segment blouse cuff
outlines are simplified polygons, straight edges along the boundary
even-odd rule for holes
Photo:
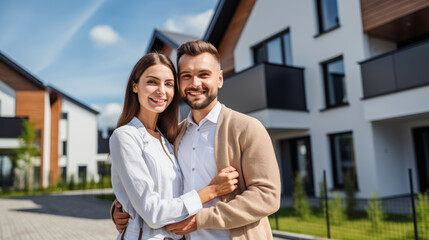
[[[197,192],[198,191],[193,190],[189,192],[185,194],[184,194],[180,197],[184,203],[186,209],[189,215],[190,216],[195,215],[198,211],[202,209],[202,207],[203,207],[199,196]]]

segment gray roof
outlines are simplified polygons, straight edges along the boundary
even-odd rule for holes
[[[166,44],[175,49],[176,49],[182,44],[186,42],[191,41],[199,40],[201,38],[198,38],[198,37],[180,33],[168,31],[167,30],[155,29],[155,30],[152,36],[147,52],[151,52],[155,47],[157,41],[160,41]]]

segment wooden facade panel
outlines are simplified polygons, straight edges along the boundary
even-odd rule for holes
[[[219,52],[221,57],[221,64],[224,72],[224,76],[230,75],[235,72],[234,61],[234,50],[243,29],[254,5],[256,0],[242,0],[237,7],[237,9],[223,37],[221,42],[218,47]]]
[[[6,64],[4,62],[0,61],[0,80],[2,81],[16,91],[34,91],[41,90],[41,88],[39,87],[16,71]]]
[[[50,184],[53,185],[59,182],[60,176],[60,170],[58,160],[59,162],[59,124],[61,117],[61,97],[58,96],[51,104],[50,109],[51,107],[51,135],[50,139],[51,143],[50,150]]]
[[[367,32],[382,25],[386,24],[413,13],[426,8],[429,7],[429,0],[361,0],[362,23],[364,32]]]
[[[43,180],[43,158],[44,154],[43,150],[44,146],[44,130],[45,98],[45,90],[40,91],[16,91],[16,116],[21,117],[28,117],[29,120],[34,122],[36,131],[38,131],[40,135],[40,157],[41,161],[40,170],[40,183],[42,188]]]

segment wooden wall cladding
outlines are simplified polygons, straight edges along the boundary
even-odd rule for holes
[[[50,104],[51,112],[51,135],[50,142],[51,140],[50,149],[50,184],[53,185],[59,182],[60,176],[60,170],[58,160],[59,162],[59,124],[61,117],[61,107],[62,103],[61,98],[57,93],[55,98],[51,96],[51,106]]]
[[[29,120],[35,123],[35,128],[40,134],[40,157],[41,161],[40,170],[41,168],[40,175],[40,182],[42,186],[43,180],[43,158],[44,154],[43,150],[44,144],[44,125],[45,103],[45,90],[40,90],[38,91],[16,91],[16,116],[21,117],[28,117]]]
[[[42,90],[42,89],[16,71],[3,62],[1,60],[0,62],[0,77],[1,81],[2,81],[13,89],[17,91],[27,91]]]
[[[221,63],[224,74],[226,76],[233,74],[235,70],[234,61],[234,50],[243,29],[254,5],[257,0],[242,0],[239,4],[235,13],[226,31],[218,48],[221,58]]]
[[[429,7],[429,0],[361,0],[361,7],[363,30],[365,32],[367,32],[382,25],[383,25],[423,9]]]

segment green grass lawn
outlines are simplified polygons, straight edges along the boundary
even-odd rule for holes
[[[389,214],[377,232],[372,228],[371,223],[367,218],[365,212],[357,212],[356,216],[352,219],[343,221],[340,225],[331,225],[330,230],[331,234],[331,238],[336,239],[354,240],[369,239],[414,239],[414,230],[411,217],[409,216]],[[278,216],[278,230],[327,238],[327,232],[326,219],[323,214],[317,211],[317,209],[313,209],[313,214],[309,219],[304,221],[293,215],[293,208],[281,208],[277,214]],[[272,229],[277,229],[275,215],[269,217]],[[423,236],[420,234],[418,239],[428,239],[427,236]]]

